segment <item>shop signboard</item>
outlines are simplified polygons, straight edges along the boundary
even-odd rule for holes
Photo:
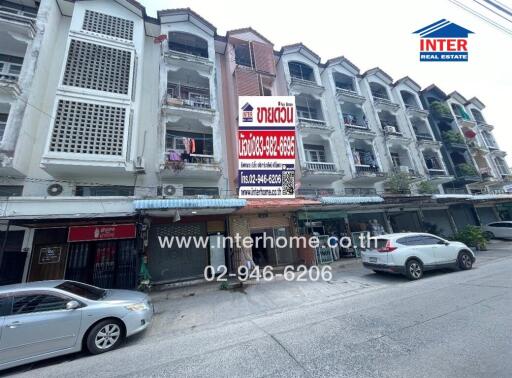
[[[295,96],[239,96],[239,115],[238,148],[239,168],[238,177],[240,198],[295,198],[295,171],[296,137],[295,121],[296,117]]]
[[[39,256],[39,264],[54,264],[59,263],[61,259],[62,249],[61,247],[45,247],[40,249]]]
[[[132,239],[136,237],[136,228],[135,224],[120,224],[118,225],[99,225],[77,226],[71,226],[69,229],[68,238],[68,242],[76,242],[99,241],[105,240],[128,239]]]

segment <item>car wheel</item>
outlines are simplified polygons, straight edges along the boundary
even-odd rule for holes
[[[488,240],[494,239],[495,237],[495,236],[492,232],[488,231],[485,231],[484,233],[484,237]]]
[[[423,277],[423,269],[422,265],[418,260],[412,259],[407,262],[406,267],[406,273],[407,277],[411,280],[417,280]]]
[[[463,270],[468,270],[472,269],[473,261],[472,257],[469,252],[466,252],[464,251],[460,253],[458,262],[459,264],[459,268]]]
[[[121,342],[124,336],[122,327],[119,321],[112,319],[107,319],[96,324],[88,333],[86,341],[87,350],[92,354],[98,354],[107,352],[116,348]]]

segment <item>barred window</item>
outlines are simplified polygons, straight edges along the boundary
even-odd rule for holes
[[[129,94],[129,89],[131,58],[131,52],[87,42],[72,39],[70,45],[63,81],[64,85],[90,89],[120,94]]]
[[[83,25],[83,30],[89,31],[113,37],[129,40],[133,40],[133,36],[134,22],[129,20],[89,10],[86,10]]]
[[[55,152],[87,154],[122,156],[126,113],[126,108],[95,104],[64,100],[59,100],[50,145],[50,151]]]

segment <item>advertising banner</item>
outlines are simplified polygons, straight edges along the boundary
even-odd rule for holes
[[[295,168],[296,138],[295,119],[296,115],[295,104],[295,96],[239,96],[239,107],[238,153],[239,161],[239,198],[295,198]]]

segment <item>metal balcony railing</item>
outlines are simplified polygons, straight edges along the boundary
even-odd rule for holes
[[[434,176],[446,176],[446,171],[444,169],[438,168],[430,168],[432,169],[428,169],[428,171],[429,175]]]
[[[419,140],[428,140],[432,141],[433,139],[433,138],[430,133],[415,132],[416,138]]]
[[[326,121],[319,119],[308,118],[302,117],[298,117],[299,123],[300,123],[306,126],[311,126],[323,128],[328,128]]]
[[[358,117],[357,115],[347,113],[343,113],[343,121],[345,126],[363,129],[369,129],[367,123],[362,117]]]
[[[372,196],[377,194],[377,192],[375,188],[345,188],[344,191],[345,195],[352,196]]]
[[[379,174],[383,174],[377,166],[363,165],[355,165],[356,174],[359,176],[372,175]]]

